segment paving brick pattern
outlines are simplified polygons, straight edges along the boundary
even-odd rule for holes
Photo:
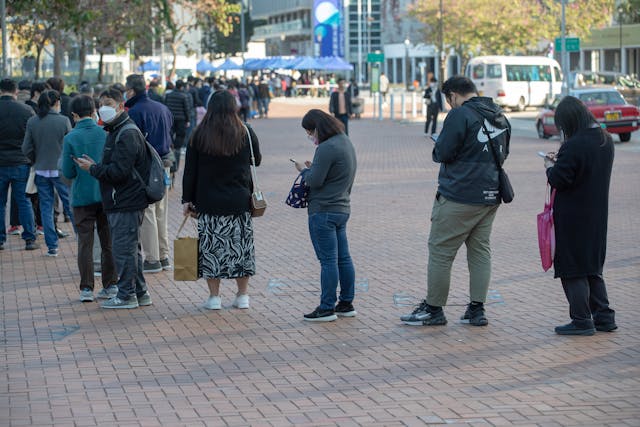
[[[487,314],[491,323],[483,329],[457,323],[467,301],[468,276],[463,248],[455,261],[447,327],[407,327],[397,317],[412,309],[406,305],[424,297],[430,208],[436,188],[437,168],[430,156],[431,143],[422,134],[422,125],[362,120],[349,124],[359,163],[348,233],[358,282],[355,304],[359,316],[326,324],[306,324],[301,317],[319,303],[319,266],[308,237],[305,211],[293,209],[282,203],[296,174],[288,158],[312,159],[313,149],[299,123],[309,104],[275,101],[269,119],[252,121],[264,154],[258,177],[270,204],[265,217],[254,220],[258,273],[251,281],[251,310],[230,309],[235,283],[225,282],[222,289],[224,309],[216,313],[200,308],[208,293],[204,282],[175,282],[170,272],[146,275],[154,305],[134,310],[101,310],[96,303],[78,302],[76,248],[73,238],[62,239],[59,258],[45,258],[43,249],[26,253],[19,238],[9,235],[5,251],[0,252],[1,299],[0,372],[0,426],[397,426],[448,425],[640,426],[640,324],[636,315],[640,292],[640,152],[632,146],[617,145],[610,204],[609,244],[605,275],[620,329],[614,333],[599,333],[591,337],[558,337],[552,327],[567,322],[568,309],[559,281],[540,269],[534,215],[542,209],[545,187],[543,167],[535,152],[557,146],[557,141],[543,141],[515,133],[507,168],[516,190],[516,201],[499,209],[492,235],[494,264]],[[179,184],[171,193],[170,231],[173,237],[181,220]]]

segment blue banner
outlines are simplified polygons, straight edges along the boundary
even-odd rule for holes
[[[344,21],[342,0],[314,0],[313,13],[314,49],[315,56],[331,56],[344,57]]]

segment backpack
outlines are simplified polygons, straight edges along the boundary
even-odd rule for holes
[[[144,187],[145,192],[148,204],[152,204],[159,201],[164,197],[166,189],[165,180],[165,170],[163,162],[154,147],[146,140],[137,126],[127,122],[118,132],[115,141],[117,142],[122,132],[126,130],[133,129],[137,130],[143,138],[147,154],[146,158],[149,174],[145,180],[134,166],[133,171],[134,177],[140,181]]]

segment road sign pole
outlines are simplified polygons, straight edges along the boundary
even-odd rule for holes
[[[568,79],[569,77],[567,60],[566,41],[566,23],[565,14],[566,4],[566,0],[562,0],[561,25],[561,63],[563,74],[563,78],[562,91],[563,95],[568,95]]]

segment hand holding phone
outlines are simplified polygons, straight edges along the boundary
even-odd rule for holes
[[[540,151],[537,153],[540,157],[545,158],[547,157],[547,154],[541,151]]]
[[[294,163],[296,163],[296,160],[294,158],[290,158],[289,160]]]

